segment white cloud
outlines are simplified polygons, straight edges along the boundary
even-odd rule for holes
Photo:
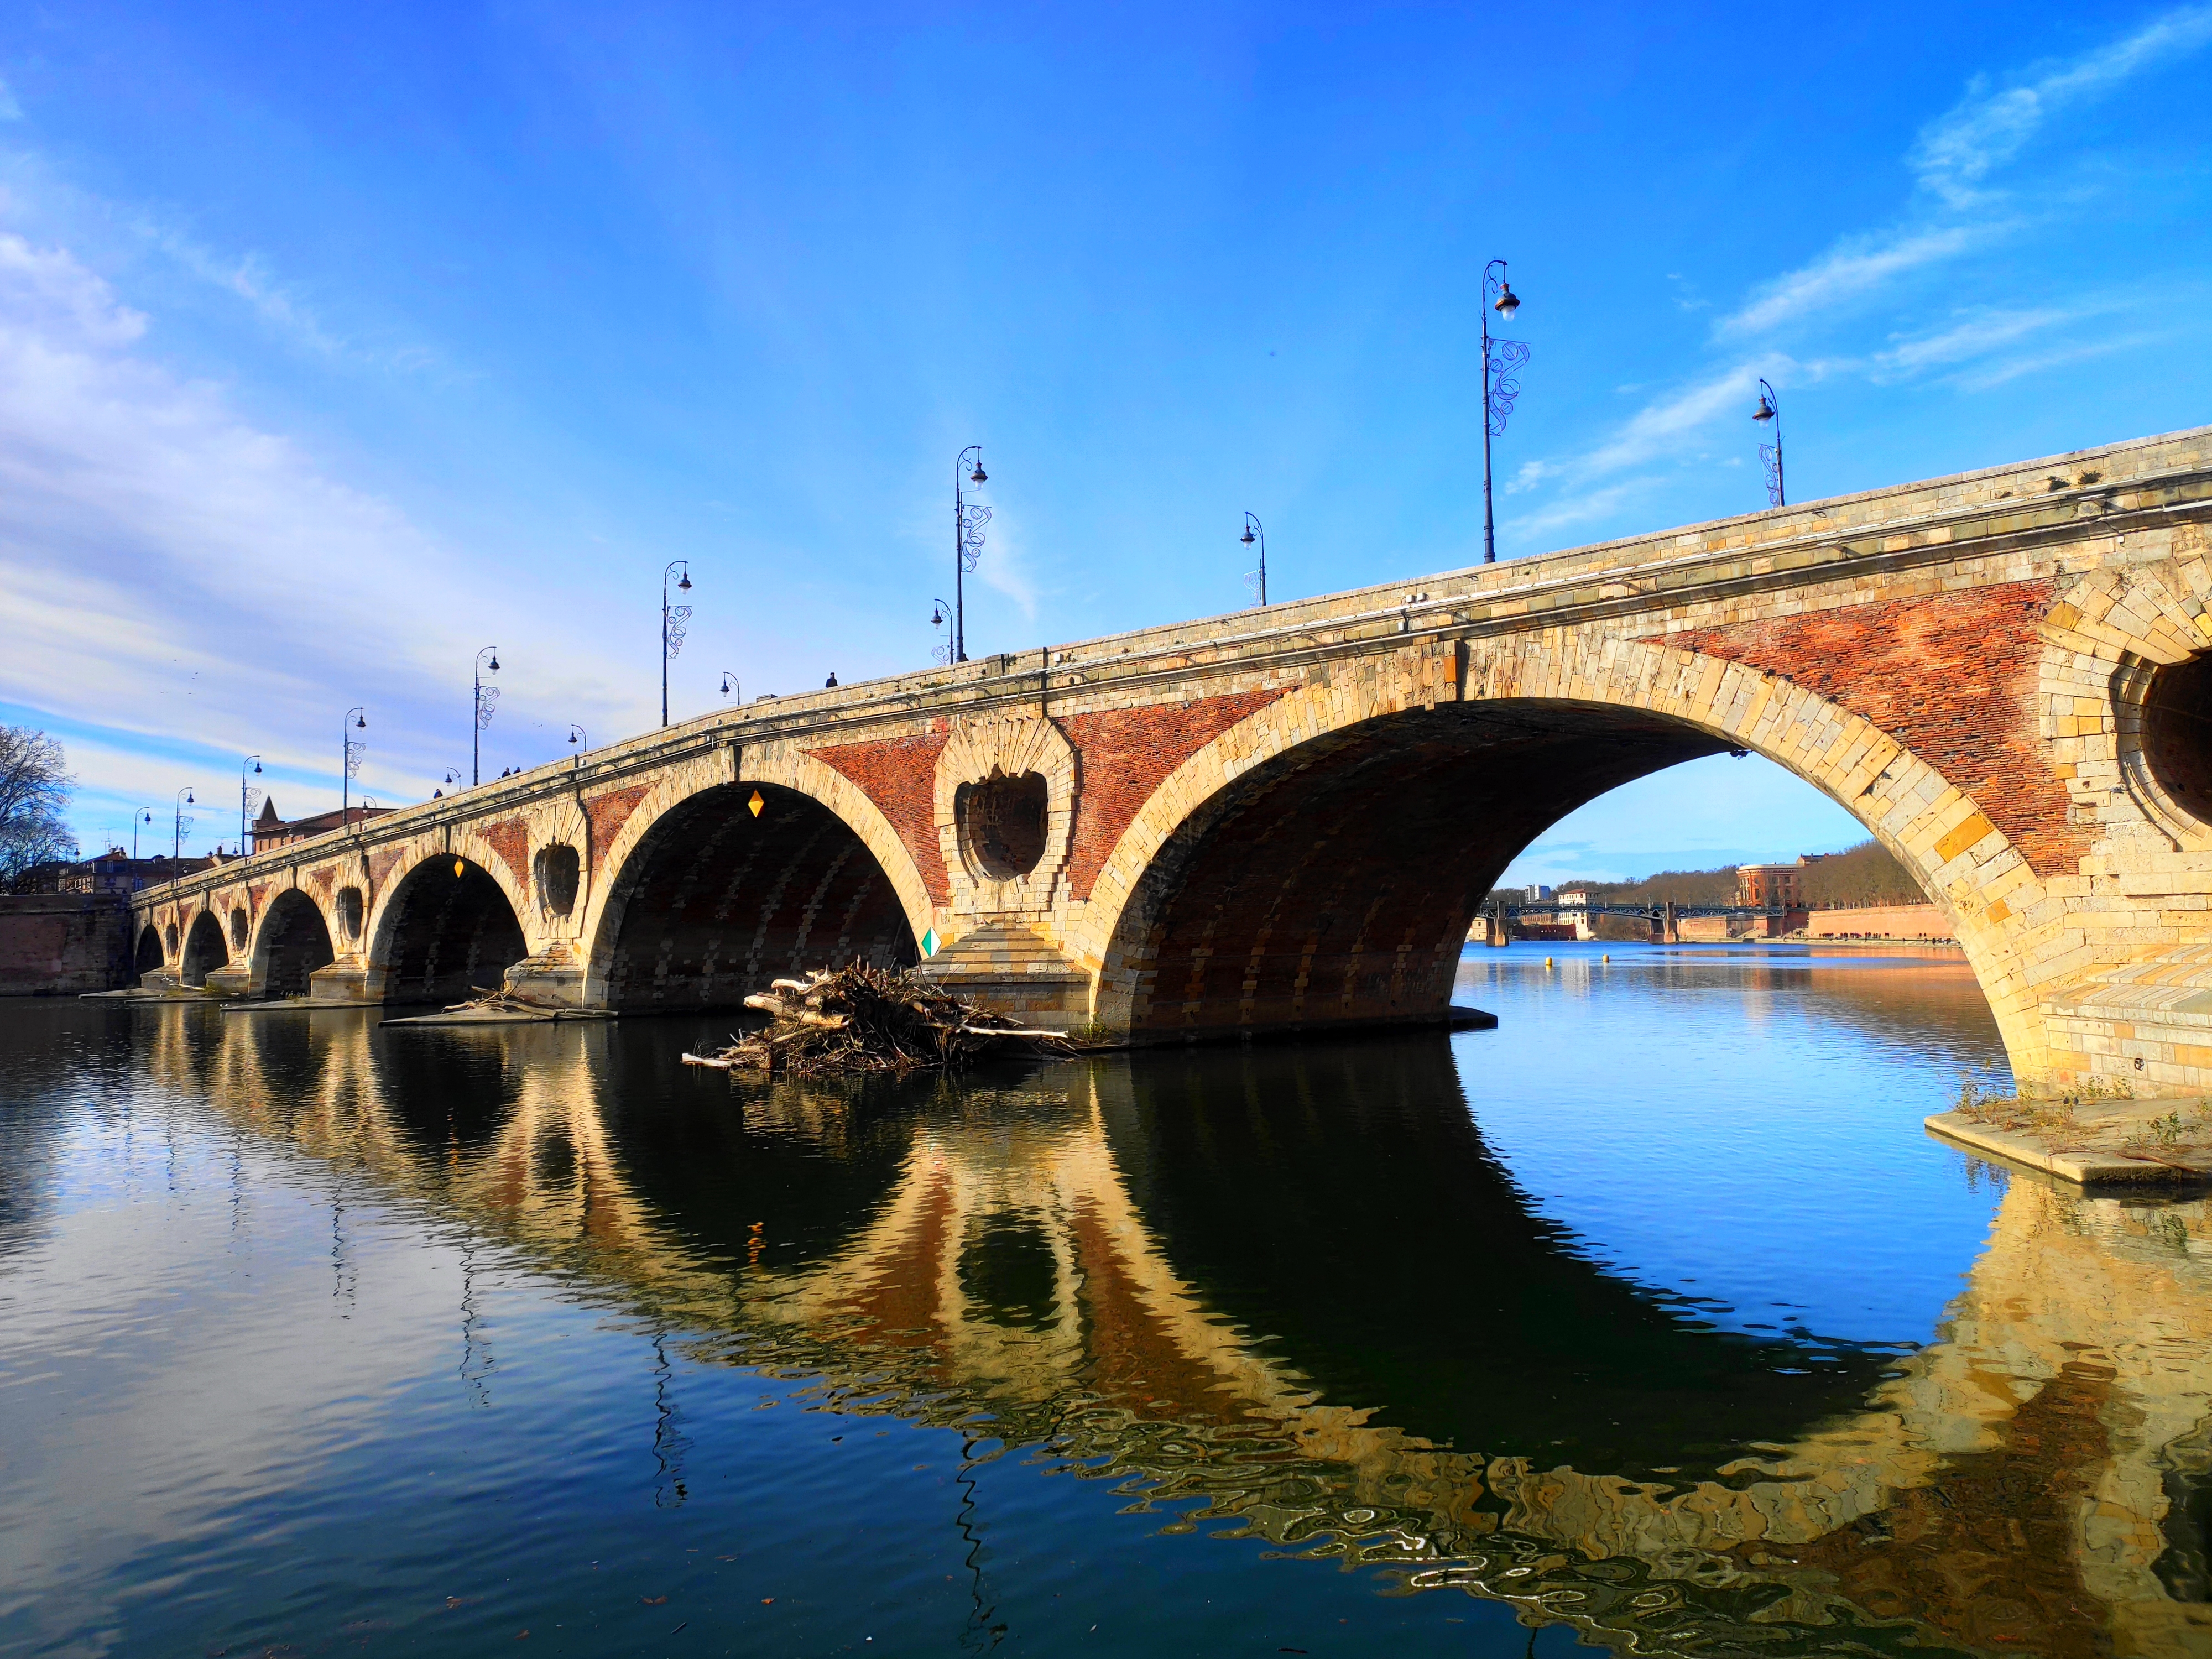
[[[1977,392],[1990,390],[2029,374],[2069,365],[2155,343],[2169,337],[2156,331],[2140,331],[2124,335],[2110,335],[2086,343],[2014,356],[1988,368],[1960,375],[1956,382],[1964,391]]]
[[[2212,43],[2212,6],[2188,6],[2167,12],[2127,37],[2072,61],[2047,67],[2021,84],[1992,91],[1985,77],[1977,77],[1958,105],[1922,131],[1908,160],[1922,186],[1953,206],[1965,206],[1980,198],[1980,186],[1990,173],[2014,159],[2054,112],[2102,97],[2141,71],[2163,67]]]
[[[1857,238],[1839,246],[1811,264],[1768,283],[1748,304],[1716,325],[1716,333],[1723,336],[1756,333],[1807,313],[1840,307],[1907,272],[1958,255],[1990,234],[1988,228],[1949,227],[1872,238]]]
[[[1623,424],[1613,438],[1593,452],[1582,471],[1594,475],[1611,472],[1680,453],[1685,438],[1705,428],[1714,420],[1732,410],[1747,416],[1753,404],[1752,388],[1760,368],[1747,363],[1721,370],[1705,380],[1646,405]],[[1771,375],[1779,372],[1771,365],[1764,371]]]

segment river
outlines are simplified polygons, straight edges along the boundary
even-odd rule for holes
[[[1972,1158],[1921,1129],[1962,1085],[2008,1086],[1996,1030],[1964,963],[1943,954],[1529,945],[1467,954],[1459,1000],[1498,1013],[1498,1029],[1112,1055],[908,1084],[769,1085],[682,1066],[726,1018],[462,1030],[382,1027],[377,1015],[42,1001],[0,1004],[0,1652],[10,1654],[2212,1654],[2212,1233],[2203,1198],[2092,1197]]]

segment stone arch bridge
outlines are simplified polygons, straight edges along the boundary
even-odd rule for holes
[[[1146,1042],[1441,1018],[1474,909],[1513,856],[1562,814],[1623,782],[1700,755],[1759,752],[1826,792],[1867,825],[1954,921],[2025,1085],[2052,1088],[2100,1079],[2144,1093],[2212,1093],[2212,428],[1554,554],[749,704],[140,893],[139,971],[229,995],[428,1002],[497,982],[578,1005],[637,1012],[730,1006],[775,975],[839,960],[915,963],[1011,1011]]]

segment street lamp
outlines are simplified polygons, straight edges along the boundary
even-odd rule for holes
[[[1760,453],[1765,473],[1770,504],[1777,507],[1786,505],[1782,435],[1778,410],[1778,398],[1770,383],[1762,376],[1758,382],[1762,394],[1753,417],[1762,428],[1771,423],[1774,440],[1772,445],[1760,444]]]
[[[458,789],[460,775],[457,769],[447,768],[442,774],[440,787],[434,788],[434,799],[443,799],[443,786],[449,784]]]
[[[975,570],[984,544],[984,530],[993,514],[988,506],[964,502],[964,484],[981,485],[988,480],[981,460],[981,445],[964,447],[956,459],[956,588],[951,662],[957,663],[968,660],[964,647],[964,574]],[[968,467],[968,458],[972,452],[975,459],[971,471]]]
[[[352,738],[346,719],[342,719],[341,734],[343,746],[341,830],[349,823],[349,782],[358,775],[365,749],[365,742]],[[365,708],[357,706],[346,711],[353,730],[365,730]]]
[[[474,684],[471,787],[480,782],[480,734],[491,722],[500,693],[496,687],[486,687],[482,681],[485,670],[496,673],[500,669],[495,647],[486,647],[477,653]]]
[[[175,824],[173,842],[173,861],[181,860],[181,837],[191,827],[192,822],[182,813],[182,805],[188,804],[197,804],[191,789],[188,787],[178,792],[175,805]]]
[[[687,605],[671,605],[668,577],[681,570],[681,579],[677,585],[679,591],[688,592],[692,586],[686,560],[676,560],[665,566],[663,577],[661,688],[662,693],[662,726],[668,725],[668,663],[679,653],[693,609]]]
[[[138,837],[141,823],[149,825],[154,821],[149,809],[142,809],[133,816],[132,859],[134,863],[138,860]]]
[[[568,742],[576,751],[574,757],[574,765],[580,769],[582,749],[587,746],[587,736],[584,727],[571,722],[568,732]]]
[[[255,776],[262,774],[261,757],[253,756],[246,758],[241,767],[240,824],[240,853],[244,857],[249,830],[249,816],[254,802],[252,798],[259,793],[247,783],[247,768]]]
[[[940,599],[933,599],[930,624],[933,629],[948,627],[951,607]],[[945,640],[933,647],[932,659],[933,663],[948,666],[953,660],[953,647],[949,632]]]
[[[726,697],[735,693],[739,702],[743,702],[741,685],[738,676],[731,671],[724,670],[722,673],[722,679],[720,690],[720,695]]]
[[[1484,402],[1484,450],[1485,563],[1495,562],[1492,447],[1493,436],[1503,435],[1520,390],[1517,374],[1529,359],[1529,348],[1526,343],[1492,337],[1488,332],[1488,312],[1494,309],[1504,321],[1510,322],[1520,306],[1505,277],[1506,261],[1494,258],[1486,265],[1484,278],[1485,309],[1481,318]]]
[[[1260,563],[1256,572],[1247,573],[1245,579],[1249,587],[1255,592],[1258,605],[1264,608],[1267,603],[1264,527],[1255,515],[1248,510],[1244,514],[1246,524],[1239,541],[1248,547],[1258,542]]]

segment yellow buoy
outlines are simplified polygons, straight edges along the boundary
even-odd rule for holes
[[[1553,966],[1553,958],[1548,956],[1545,959],[1545,965],[1548,970]]]

